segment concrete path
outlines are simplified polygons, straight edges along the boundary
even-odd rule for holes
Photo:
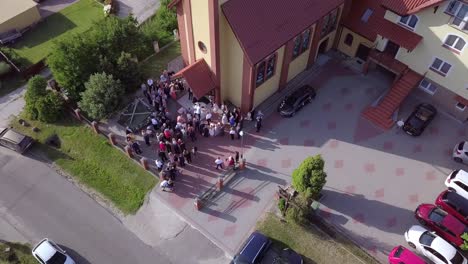
[[[70,5],[78,1],[79,0],[45,0],[39,4],[39,11],[42,18],[44,18],[60,11]]]
[[[159,0],[118,0],[118,11],[117,15],[120,17],[126,17],[130,14],[133,14],[134,16],[140,24],[155,14],[156,10],[159,8],[160,2]]]

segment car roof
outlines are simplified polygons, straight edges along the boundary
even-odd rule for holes
[[[461,208],[461,209],[464,213],[468,213],[468,207],[467,200],[460,195],[455,192],[447,191],[443,198],[447,200],[451,203]]]
[[[262,234],[258,232],[253,232],[248,239],[247,242],[243,248],[240,252],[239,255],[241,255],[243,260],[246,260],[252,263],[257,257],[259,253],[263,250],[263,248],[267,246],[270,242],[269,238]]]
[[[446,258],[449,260],[451,260],[455,255],[457,251],[455,248],[446,241],[438,236],[436,236],[436,238],[432,241],[431,246],[434,249],[441,254]]]
[[[421,258],[411,251],[406,248],[402,246],[397,246],[392,252],[392,253],[396,253],[397,249],[402,248],[402,252],[399,258],[399,259],[404,261],[404,263],[421,264],[425,264],[425,263]]]
[[[25,136],[13,130],[9,129],[4,133],[2,134],[1,138],[2,138],[11,142],[19,144],[25,137]]]
[[[468,184],[468,173],[465,171],[460,169],[457,174],[456,173],[455,179],[457,179],[461,181],[466,184]]]
[[[36,246],[33,250],[33,252],[43,260],[46,261],[48,261],[57,251],[52,245],[47,238],[37,244]]]

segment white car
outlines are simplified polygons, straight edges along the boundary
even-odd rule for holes
[[[71,259],[71,257],[67,255],[65,251],[62,249],[55,243],[47,238],[45,238],[35,246],[32,250],[33,255],[40,263],[45,264],[75,264],[75,261]]]
[[[445,182],[445,184],[450,191],[452,191],[456,192],[460,195],[466,199],[468,199],[468,173],[463,170],[455,170],[450,173]]]
[[[435,234],[435,232],[431,232],[424,228],[418,225],[413,225],[409,230],[405,232],[404,236],[410,247],[414,248],[420,253],[427,257],[433,262],[437,264],[467,264],[467,259],[460,254],[453,246],[446,241]]]

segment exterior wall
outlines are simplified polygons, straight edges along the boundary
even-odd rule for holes
[[[358,34],[357,34],[345,27],[343,27],[337,49],[343,53],[351,57],[355,57],[358,48],[360,44],[362,44],[366,46],[371,47],[373,46],[373,42],[365,38]],[[350,47],[344,43],[347,34],[351,34],[353,37],[353,41]]]
[[[450,20],[450,16],[444,13],[449,1],[447,1],[443,4],[441,4],[438,10],[434,15],[434,8],[428,8],[416,14],[419,19],[415,32],[423,37],[423,41],[411,52],[401,48],[396,57],[397,59],[406,64],[415,71],[427,77],[435,82],[465,98],[468,98],[468,83],[466,76],[468,65],[468,49],[466,46],[462,52],[458,54],[442,46],[446,38],[450,33],[462,37],[468,44],[468,35],[460,30],[447,24]],[[441,59],[451,64],[452,66],[446,78],[428,69],[436,56]],[[386,16],[394,22],[400,20],[398,16],[387,11]]]
[[[242,90],[242,82],[243,60],[244,57],[243,52],[239,43],[223,14],[220,13],[219,25],[220,37],[220,57],[221,77],[221,100],[228,100],[237,106],[241,106]]]
[[[37,6],[35,6],[14,17],[0,24],[0,33],[3,33],[13,29],[20,30],[25,28],[36,22],[38,22],[41,18]]]
[[[190,64],[190,60],[188,50],[188,40],[187,29],[186,25],[185,16],[182,4],[178,4],[176,8],[177,18],[179,31],[179,35],[181,48],[182,57],[184,62],[184,65],[188,65]]]
[[[338,29],[340,26],[341,17],[343,13],[343,9],[344,5],[343,4],[338,7],[340,11],[339,10],[339,15],[337,19],[337,23],[336,28],[335,30],[331,32],[327,35],[320,39],[320,40],[315,51],[315,58],[317,57],[319,48],[322,43],[323,42],[327,39],[328,39],[327,48],[326,46],[326,51],[328,51],[332,48],[335,41],[335,38],[337,34]]]
[[[312,40],[310,40],[309,47],[306,51],[297,57],[292,60],[289,65],[288,73],[287,78],[287,82],[288,82],[300,73],[306,69],[311,49],[311,46]],[[313,35],[314,37],[315,29],[315,25],[314,25],[311,30],[311,39]]]
[[[284,56],[284,52],[285,46],[282,46],[282,47],[275,51],[276,53],[277,51],[277,59],[275,72],[274,76],[273,76],[261,85],[255,88],[254,89],[254,103],[253,101],[254,108],[270,96],[272,95],[278,90],[279,84],[283,61]]]
[[[443,87],[439,84],[438,85],[439,87],[436,92],[432,95],[424,91],[418,87],[414,89],[413,94],[425,101],[431,102],[433,104],[439,109],[444,109],[442,110],[458,120],[465,121],[468,119],[468,108],[463,111],[459,110],[454,106],[457,104],[456,95],[453,91]]]
[[[191,11],[193,31],[193,44],[195,51],[195,60],[204,59],[211,68],[211,55],[212,49],[210,41],[210,35],[209,12],[209,0],[194,0],[191,5]],[[207,51],[208,52],[204,53],[199,49],[198,44],[200,40],[206,47]]]

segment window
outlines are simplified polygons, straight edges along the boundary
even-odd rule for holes
[[[445,62],[438,58],[435,58],[431,66],[430,65],[430,69],[439,74],[445,77],[448,73],[452,65],[446,62]]]
[[[336,29],[336,27],[338,16],[339,9],[334,9],[330,14],[326,15],[323,19],[321,34],[321,38],[322,38],[330,33]]]
[[[457,104],[455,105],[458,110],[463,111],[464,111],[466,107],[467,106],[462,103],[458,102],[457,102]]]
[[[353,36],[349,33],[348,33],[345,38],[344,43],[349,46],[352,46],[353,40]]]
[[[414,30],[416,25],[418,21],[418,18],[414,15],[410,15],[408,16],[404,16],[400,18],[399,24],[411,29]]]
[[[306,51],[309,47],[309,46],[311,31],[310,29],[307,29],[299,35],[294,39],[293,58],[295,58]]]
[[[463,3],[459,1],[453,0],[452,0],[447,7],[446,11],[445,12],[450,15],[454,17],[452,23],[454,25],[463,30],[468,30],[468,4]]]
[[[426,92],[432,95],[436,92],[438,87],[428,79],[426,78],[425,78],[420,82],[419,87],[420,88]]]
[[[277,60],[276,54],[273,54],[273,55],[264,60],[257,64],[256,69],[256,87],[260,86],[262,84],[273,76],[275,75],[276,63],[276,58]]]
[[[444,44],[444,46],[454,50],[460,52],[462,51],[466,43],[462,38],[455,35],[449,35],[445,41]]]
[[[364,13],[361,18],[361,22],[362,21],[367,23],[370,17],[373,13],[373,10],[368,8]]]
[[[207,49],[205,44],[201,41],[198,41],[198,46],[200,50],[201,51],[206,54],[207,53]]]

